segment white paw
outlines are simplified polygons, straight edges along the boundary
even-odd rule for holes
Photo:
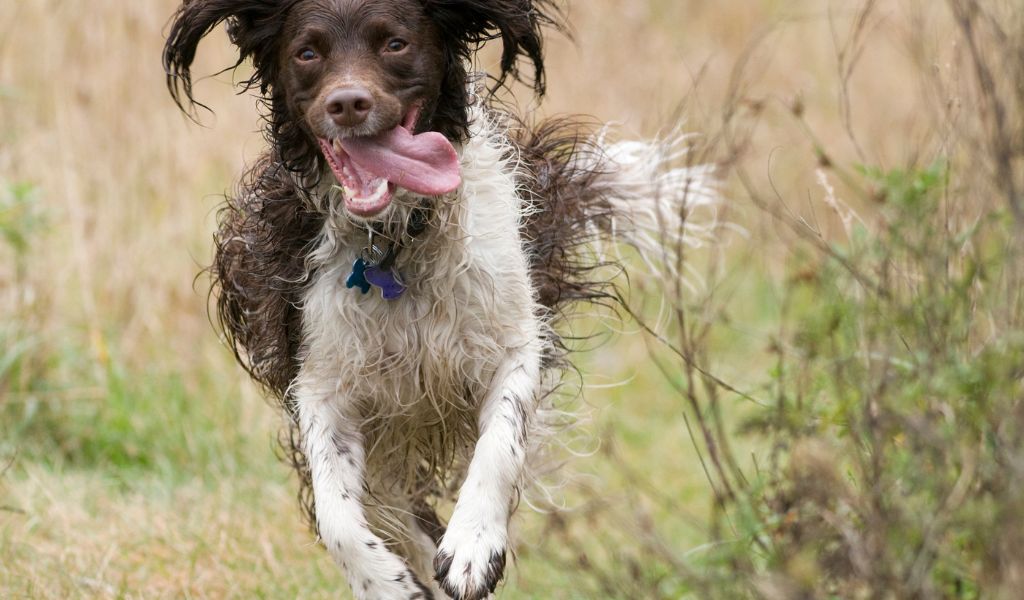
[[[442,541],[434,562],[437,583],[453,600],[483,600],[493,593],[504,574],[506,556],[507,534],[505,526],[490,525],[492,526],[460,527],[458,522],[454,518]]]

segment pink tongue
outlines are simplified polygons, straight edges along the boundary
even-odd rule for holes
[[[398,186],[419,194],[428,195],[442,195],[455,190],[461,183],[459,160],[454,147],[441,133],[427,132],[415,136],[406,128],[399,126],[388,132],[372,137],[349,138],[341,140],[341,145],[351,160],[361,168]]]

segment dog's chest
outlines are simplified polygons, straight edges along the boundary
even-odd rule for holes
[[[303,305],[306,337],[305,369],[330,384],[349,402],[356,402],[368,413],[414,416],[435,415],[441,408],[472,411],[492,384],[495,372],[510,349],[527,342],[533,331],[532,297],[524,262],[515,235],[508,239],[470,236],[461,240],[442,239],[433,243],[450,247],[427,248],[402,266],[401,276],[409,288],[399,300],[384,300],[376,289],[367,294],[345,287],[354,254],[340,256],[337,263],[321,270]]]
[[[512,349],[535,342],[539,330],[526,259],[519,234],[520,202],[510,167],[501,148],[484,137],[471,140],[463,152],[463,184],[456,196],[437,206],[431,229],[403,251],[397,270],[408,289],[399,300],[383,300],[376,288],[367,294],[345,287],[362,240],[338,234],[329,247],[303,300],[304,346],[302,371],[317,381],[325,393],[362,406],[366,414],[415,416],[422,411],[437,413],[450,408],[474,409],[493,385],[494,374]]]

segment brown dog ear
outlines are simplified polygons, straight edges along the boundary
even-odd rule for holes
[[[238,61],[227,69],[232,69],[252,58],[255,69],[253,76],[241,84],[244,90],[258,88],[265,95],[276,74],[276,58],[280,35],[287,13],[298,0],[185,0],[173,17],[163,54],[163,64],[167,78],[167,85],[171,95],[182,110],[192,115],[195,106],[208,108],[195,100],[192,89],[191,67],[200,41],[221,22],[226,22],[229,37],[239,51]]]
[[[248,19],[242,20],[245,17],[233,16],[226,19],[226,25],[225,29],[231,42],[237,46],[244,38],[246,31],[250,28],[252,24],[248,23]]]
[[[499,72],[496,76],[495,88],[503,86],[510,77],[530,85],[539,96],[545,93],[545,77],[542,28],[547,25],[564,31],[562,14],[554,0],[425,0],[425,7],[428,15],[438,27],[449,47],[453,49],[458,59],[465,60],[486,41],[500,38],[503,46]],[[532,64],[532,77],[522,77],[519,65],[521,59],[525,59]]]
[[[452,140],[463,140],[469,135],[469,107],[473,100],[469,90],[469,77],[467,67],[474,52],[487,41],[500,38],[502,45],[500,68],[490,89],[492,93],[512,79],[524,82],[542,96],[545,91],[545,75],[542,30],[546,25],[565,32],[563,15],[553,0],[423,0],[426,13],[438,29],[445,54],[445,73],[439,98],[432,115],[432,125]],[[519,66],[524,60],[532,67],[532,72],[523,77]]]

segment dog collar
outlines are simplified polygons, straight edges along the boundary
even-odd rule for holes
[[[361,251],[354,263],[345,285],[349,289],[358,288],[362,294],[368,294],[373,287],[379,288],[383,299],[391,301],[401,298],[407,288],[395,266],[395,262],[404,247],[403,242],[406,237],[412,242],[426,230],[429,220],[429,209],[425,206],[419,206],[410,213],[405,234],[396,241],[389,241],[382,244],[377,244],[376,239],[383,236],[380,224],[375,224],[370,230],[368,244]]]

